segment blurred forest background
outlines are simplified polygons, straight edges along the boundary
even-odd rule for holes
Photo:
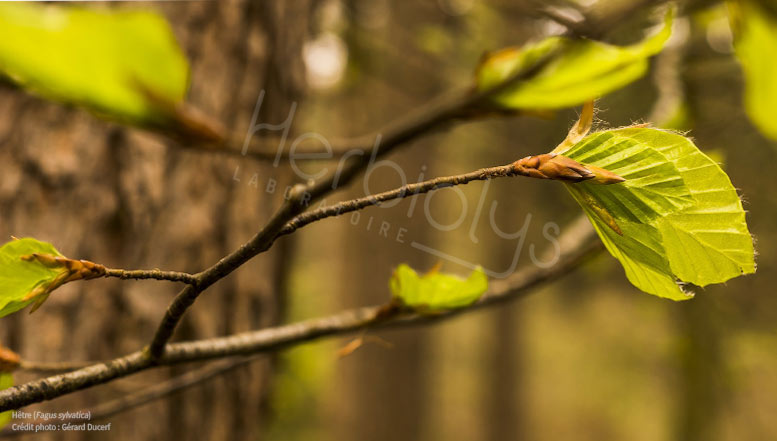
[[[731,33],[720,3],[676,20],[673,38],[643,79],[598,101],[599,128],[649,121],[689,131],[699,147],[720,161],[745,200],[750,230],[757,239],[759,273],[706,289],[691,301],[676,303],[642,293],[628,283],[618,262],[605,253],[525,300],[477,312],[437,325],[371,333],[391,345],[369,343],[342,359],[337,353],[353,336],[319,342],[284,351],[224,377],[113,419],[115,439],[415,440],[757,440],[777,438],[777,299],[774,295],[777,234],[777,183],[770,165],[777,163],[777,144],[762,137],[743,113],[741,68],[732,54]],[[314,132],[331,139],[367,133],[450,89],[470,86],[473,68],[484,52],[563,32],[563,27],[537,10],[554,4],[569,12],[566,1],[432,0],[416,2],[321,0],[310,2],[206,2],[134,3],[95,7],[152,8],[166,14],[192,65],[190,103],[239,133],[246,132],[260,89],[267,93],[259,121],[280,123],[295,104],[292,133]],[[250,237],[280,202],[280,194],[265,191],[269,178],[281,187],[295,178],[286,159],[278,165],[174,149],[156,136],[96,119],[87,113],[29,96],[10,83],[0,83],[0,236],[32,236],[54,242],[64,253],[124,268],[156,267],[197,272]],[[390,271],[404,261],[419,269],[431,268],[440,258],[411,246],[414,241],[498,273],[532,264],[529,246],[548,247],[542,228],[552,222],[563,228],[582,212],[561,186],[535,180],[506,179],[464,186],[465,204],[453,190],[311,225],[213,288],[196,305],[177,339],[221,335],[387,301]],[[135,349],[147,341],[176,287],[116,280],[62,288],[33,318],[46,321],[47,330],[32,332],[27,314],[4,318],[0,333],[6,345],[36,360],[100,359]],[[503,117],[466,122],[424,138],[390,156],[410,181],[465,172],[548,151],[564,138],[577,113],[568,109],[551,118]],[[189,368],[178,367],[132,378],[34,408],[63,409],[85,406]],[[395,168],[382,167],[335,197],[341,199],[377,192],[404,184]],[[637,42],[657,17],[647,13],[614,28],[606,40],[617,43]],[[580,0],[596,14],[634,0]],[[494,200],[493,222],[506,234],[528,226],[526,241],[499,237],[489,221]],[[336,164],[315,161],[300,166],[309,175]],[[445,271],[464,273],[467,267],[443,259]],[[461,224],[447,231],[433,226],[439,224]],[[482,213],[476,206],[486,190]]]

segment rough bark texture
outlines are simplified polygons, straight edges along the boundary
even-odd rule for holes
[[[0,99],[0,237],[31,236],[54,243],[67,256],[89,259],[116,268],[161,268],[195,272],[211,264],[249,238],[277,207],[288,178],[269,165],[171,149],[160,137],[108,123],[89,114],[30,96],[7,84],[1,84]],[[285,120],[291,102],[299,97],[301,78],[300,48],[307,31],[310,2],[267,2],[229,1],[156,4],[169,19],[192,64],[190,103],[239,133],[246,133],[259,90],[266,89],[260,119],[269,123]],[[24,359],[43,361],[107,359],[137,349],[147,343],[178,286],[164,282],[107,280],[72,284],[56,292],[35,315],[18,314],[3,319],[0,328],[1,343],[20,353]],[[234,440],[259,438],[270,362],[262,361],[182,394],[112,419],[111,439],[215,439]],[[282,242],[271,252],[256,259],[203,294],[177,332],[176,340],[213,336],[260,327],[277,321],[286,248]],[[137,376],[30,409],[77,410],[144,385],[153,384],[188,366]],[[105,433],[57,433],[34,439],[100,439]],[[265,190],[269,178],[279,181],[274,193]],[[232,178],[239,165],[243,177],[239,183]],[[31,376],[19,374],[16,381],[30,380]],[[248,183],[252,174],[258,174],[259,182]]]

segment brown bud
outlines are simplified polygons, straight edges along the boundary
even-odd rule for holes
[[[543,155],[528,156],[513,163],[515,173],[525,176],[543,179],[549,179],[573,182],[589,181],[600,184],[612,184],[625,181],[625,179],[618,175],[605,169],[599,167],[581,164],[565,156],[552,153],[542,154]]]
[[[33,253],[33,254],[21,256],[21,259],[25,261],[36,261],[49,268],[66,268],[68,275],[64,281],[65,282],[84,279],[86,280],[104,276],[107,270],[104,266],[90,261],[70,259],[62,256],[56,256],[45,254]]]
[[[578,182],[594,178],[594,174],[583,165],[567,157],[550,153],[540,155],[530,156],[521,159],[513,163],[514,169],[517,174],[535,178],[561,180],[571,182]]]
[[[577,182],[590,179],[594,177],[594,174],[583,165],[567,157],[561,155],[557,155],[540,167],[540,171],[551,176],[556,176],[555,179]]]
[[[107,269],[102,265],[88,261],[71,259],[61,256],[57,256],[46,254],[32,253],[34,254],[24,255],[20,257],[22,260],[31,262],[35,261],[49,268],[61,268],[63,271],[52,280],[47,283],[39,284],[29,291],[26,296],[21,299],[24,301],[35,299],[29,313],[35,312],[46,300],[51,292],[67,282],[78,280],[86,280],[105,276]]]
[[[11,372],[18,368],[21,362],[20,356],[11,350],[4,347],[0,346],[0,372]]]

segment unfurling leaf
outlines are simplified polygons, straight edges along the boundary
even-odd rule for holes
[[[770,2],[743,1],[728,3],[734,37],[735,52],[741,63],[745,81],[745,89],[744,98],[746,111],[757,128],[765,135],[777,141],[777,121],[774,116],[777,103],[777,65],[774,60],[777,56],[777,19],[773,13],[764,9]]]
[[[745,215],[739,196],[724,171],[684,136],[656,129],[640,128],[625,128],[591,134],[562,153],[588,168],[597,167],[610,171],[627,180],[619,184],[606,186],[594,185],[589,181],[567,185],[568,189],[583,208],[610,253],[621,262],[631,283],[645,292],[676,300],[683,300],[693,296],[682,289],[683,284],[705,285],[724,282],[734,277],[755,272],[753,243],[745,221]]]
[[[422,312],[434,312],[464,307],[469,305],[479,299],[488,287],[488,280],[482,268],[478,267],[465,279],[453,275],[441,273],[435,270],[421,276],[406,264],[401,264],[396,269],[391,277],[390,284],[393,298],[403,305]]]
[[[31,312],[35,311],[48,297],[51,292],[63,284],[74,280],[95,278],[104,276],[106,271],[105,267],[86,261],[69,259],[61,255],[51,244],[30,238],[15,239],[3,245],[0,249],[0,318],[22,309],[33,303]]]
[[[672,12],[666,15],[664,26],[658,33],[634,45],[621,47],[589,40],[575,40],[562,37],[551,37],[537,43],[519,47],[506,48],[489,55],[482,61],[476,72],[476,84],[479,91],[495,87],[518,72],[531,68],[552,52],[560,51],[559,55],[528,80],[510,87],[494,96],[491,101],[501,109],[519,110],[523,109],[544,110],[575,106],[618,89],[643,76],[647,69],[649,57],[661,51],[671,32]]]
[[[555,149],[550,152],[556,154],[567,150],[573,145],[577,143],[585,137],[590,131],[593,125],[594,109],[595,105],[593,99],[583,104],[578,120],[572,128],[568,132],[567,136]]]
[[[9,372],[0,372],[0,391],[14,386],[14,380],[13,375]],[[0,429],[7,425],[11,420],[13,411],[10,410],[0,413]]]
[[[95,112],[121,121],[142,124],[160,123],[173,116],[172,108],[183,102],[188,86],[189,67],[185,57],[165,19],[156,13],[147,11],[106,9],[100,10],[54,5],[14,3],[1,2],[0,7],[0,72],[21,85],[45,97],[86,107]]]

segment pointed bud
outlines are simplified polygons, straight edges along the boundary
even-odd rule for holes
[[[54,290],[66,283],[77,280],[86,280],[105,276],[108,270],[102,265],[90,262],[91,261],[70,259],[63,256],[56,256],[48,254],[34,253],[27,255],[20,256],[21,260],[31,262],[37,262],[49,268],[61,268],[62,270],[54,279],[36,286],[27,293],[22,299],[24,301],[35,299],[29,313],[35,312],[46,300]]]
[[[553,179],[576,182],[591,179],[595,176],[587,167],[567,157],[560,155],[556,155],[551,160],[540,166],[540,171],[547,175],[554,176]]]
[[[102,265],[90,261],[70,259],[62,256],[55,256],[47,254],[33,253],[34,254],[20,256],[23,261],[36,261],[49,268],[62,268],[67,271],[67,275],[63,283],[71,281],[84,279],[85,280],[102,277],[106,274],[107,269]]]
[[[513,163],[514,169],[517,174],[537,178],[559,180],[571,182],[578,182],[594,178],[594,174],[583,165],[571,159],[564,156],[547,153],[547,154],[525,157]]]
[[[601,184],[607,185],[617,183],[624,182],[626,179],[608,170],[599,167],[587,165],[586,167],[592,172],[593,172],[595,176],[592,181]]]

